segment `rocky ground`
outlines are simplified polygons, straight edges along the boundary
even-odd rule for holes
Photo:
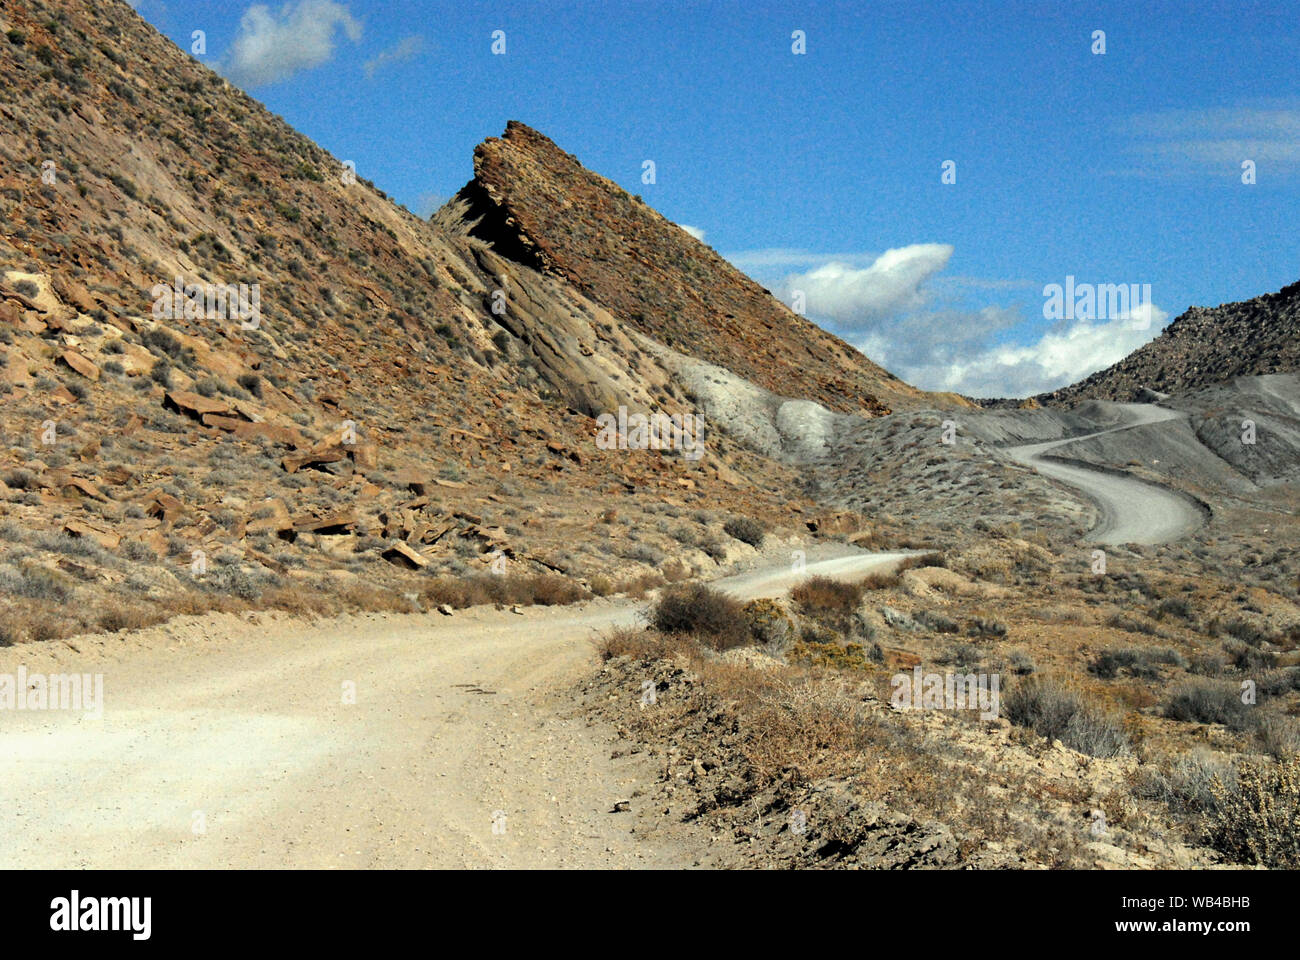
[[[1300,606],[1266,589],[1171,575],[1159,558],[1125,553],[1103,577],[1026,541],[1005,540],[868,582],[841,607],[810,595],[746,608],[754,638],[724,650],[706,633],[689,639],[640,630],[614,633],[605,644],[606,667],[580,691],[593,713],[619,727],[612,754],[648,755],[661,772],[656,784],[631,800],[647,831],[701,821],[718,837],[709,862],[719,866],[1192,868],[1235,863],[1291,864],[1286,838],[1298,811],[1287,802],[1258,818],[1253,829],[1268,835],[1265,859],[1243,852],[1232,816],[1235,769],[1293,763],[1300,740]],[[892,702],[896,677],[919,669],[925,674],[1000,676],[1003,710],[991,720],[964,709],[898,710]],[[1236,696],[1246,682],[1260,694],[1249,707]],[[1061,711],[1076,718],[1060,727],[1046,717]]]

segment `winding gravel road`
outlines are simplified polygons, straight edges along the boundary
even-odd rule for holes
[[[1129,477],[1047,459],[1047,454],[1069,444],[1092,437],[1180,418],[1186,414],[1149,404],[1122,404],[1132,419],[1123,425],[1078,437],[1006,448],[1005,452],[1015,460],[1081,491],[1100,508],[1099,522],[1085,539],[1103,545],[1127,543],[1156,544],[1174,540],[1200,527],[1204,521],[1202,515],[1188,499],[1166,488]]]
[[[607,599],[575,607],[527,608],[522,615],[485,608],[440,615],[366,615],[310,624],[264,615],[187,619],[138,632],[0,649],[0,673],[73,672],[104,675],[104,707],[99,717],[84,712],[0,710],[0,868],[407,867],[675,867],[695,864],[709,837],[682,833],[643,841],[632,832],[635,817],[612,810],[662,773],[645,754],[611,758],[612,728],[590,723],[574,705],[570,689],[594,668],[593,636],[615,625],[635,623],[641,603]],[[715,583],[740,598],[778,595],[810,574],[851,578],[894,566],[906,553],[858,554],[807,563],[806,572],[773,565]]]

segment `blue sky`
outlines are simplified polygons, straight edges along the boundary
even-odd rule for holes
[[[257,4],[224,0],[137,0],[138,11],[185,50],[203,29],[209,63],[415,212],[424,213],[471,178],[473,146],[514,119],[526,122],[675,221],[703,231],[704,241],[791,303],[799,293],[809,315],[918,386],[984,395],[1024,395],[1070,382],[1140,346],[1186,307],[1249,298],[1300,279],[1296,222],[1300,204],[1300,33],[1293,4],[1279,3],[858,2],[765,3],[760,0],[440,3],[408,0],[295,0]],[[1115,316],[1060,321],[1044,317],[1044,288],[1069,276],[1081,284],[1149,284],[1151,302]],[[505,30],[506,54],[491,53],[494,30]],[[646,159],[656,162],[656,183],[640,182]],[[941,183],[943,162],[955,162],[956,183]],[[796,29],[806,36],[806,54],[791,50]],[[1255,184],[1242,183],[1247,160],[1255,164]],[[1105,53],[1094,53],[1096,30],[1105,31]]]

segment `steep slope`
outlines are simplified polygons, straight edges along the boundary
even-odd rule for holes
[[[543,135],[521,123],[511,122],[502,137],[485,140],[474,152],[475,178],[452,201],[460,216],[477,222],[472,233],[503,256],[564,279],[642,334],[701,361],[721,366],[774,394],[816,401],[834,410],[878,414],[898,405],[918,406],[923,394],[884,371],[846,344],[797,315],[703,244],[613,183],[589,171]]]
[[[1046,403],[1071,402],[1086,398],[1125,401],[1139,400],[1144,389],[1171,394],[1224,382],[1242,376],[1300,371],[1300,281],[1275,293],[1213,308],[1192,307],[1172,322],[1160,335],[1116,364],[1070,386],[1035,398]]]

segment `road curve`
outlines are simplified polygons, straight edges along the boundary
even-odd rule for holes
[[[636,620],[643,604],[617,598],[568,607],[526,608],[522,615],[478,607],[453,615],[361,615],[310,624],[262,615],[188,619],[126,635],[105,635],[0,649],[0,674],[99,673],[105,678],[102,713],[0,710],[0,868],[679,867],[696,864],[709,837],[673,835],[644,841],[632,832],[635,817],[612,812],[615,801],[636,796],[662,773],[648,755],[610,757],[614,729],[591,723],[573,704],[571,691],[595,666],[594,634]],[[777,596],[808,575],[855,578],[896,564],[903,552],[768,566],[715,583],[738,597]]]
[[[1005,452],[1015,460],[1079,490],[1099,507],[1099,523],[1084,538],[1090,542],[1106,545],[1126,543],[1157,544],[1177,539],[1202,525],[1203,516],[1188,499],[1166,488],[1129,477],[1044,458],[1052,451],[1074,442],[1105,434],[1180,418],[1186,414],[1149,404],[1122,404],[1131,419],[1125,424],[1083,436],[1006,448]]]

